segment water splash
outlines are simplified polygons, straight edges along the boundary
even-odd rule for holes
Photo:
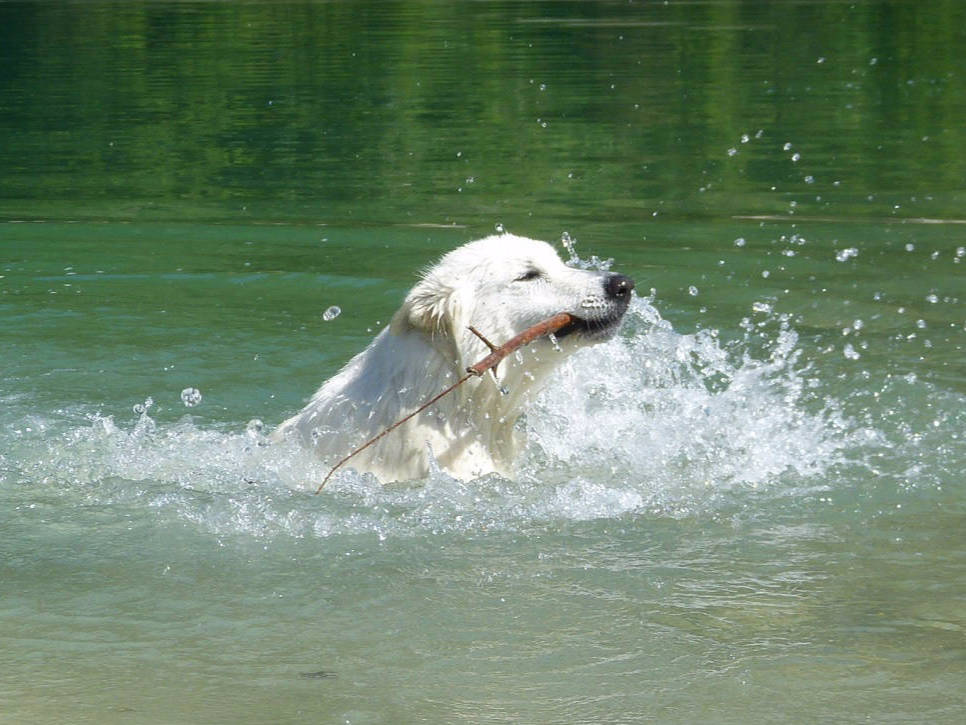
[[[578,240],[565,231],[561,236],[560,242],[568,254],[567,265],[575,268],[599,271],[609,271],[615,261],[611,258],[605,259],[601,259],[595,255],[593,255],[587,259],[582,259],[577,252],[576,247]]]
[[[180,398],[185,407],[195,407],[201,403],[203,397],[201,392],[197,388],[191,387],[181,390]]]
[[[132,506],[183,527],[185,523],[216,536],[293,537],[370,536],[423,536],[455,531],[523,530],[552,523],[655,513],[665,516],[712,514],[736,492],[793,485],[824,485],[821,477],[859,445],[862,431],[812,391],[795,332],[784,317],[771,315],[772,335],[763,346],[759,324],[748,326],[743,337],[724,344],[715,329],[681,335],[663,318],[650,299],[634,299],[621,338],[583,350],[567,362],[532,406],[524,426],[530,439],[513,480],[492,476],[464,483],[439,471],[422,481],[382,487],[373,477],[346,471],[338,473],[320,497],[311,494],[329,467],[295,444],[268,444],[261,421],[253,419],[242,431],[204,427],[188,417],[166,424],[150,418],[150,402],[139,404],[133,424],[94,414],[83,420],[36,420],[31,428],[1,431],[10,460],[18,461],[14,479],[103,507]]]
[[[593,348],[575,357],[560,374],[551,392],[539,400],[536,414],[528,417],[531,436],[530,475],[537,477],[541,468],[554,471],[558,478],[580,473],[599,484],[605,482],[612,495],[637,493],[643,505],[674,509],[677,505],[737,487],[758,487],[778,484],[788,473],[803,478],[821,476],[853,444],[849,423],[833,405],[810,399],[807,380],[796,364],[799,357],[796,332],[781,322],[767,360],[756,360],[741,352],[747,343],[733,344],[739,355],[724,348],[713,331],[703,330],[687,335],[677,334],[646,301],[638,301],[631,311],[631,324],[643,331],[601,349]]]
[[[567,264],[574,266],[579,260],[576,250],[576,241],[570,236],[569,232],[565,231],[561,234],[560,242],[568,254]]]

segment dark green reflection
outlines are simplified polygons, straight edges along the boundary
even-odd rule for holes
[[[796,213],[957,215],[966,171],[966,93],[961,61],[966,55],[966,6],[959,2],[776,3],[725,0],[702,3],[166,3],[0,3],[0,214],[137,217],[262,215],[278,217],[356,216],[362,220],[479,221],[543,211],[557,217],[649,216],[656,211],[696,214],[786,213],[794,200]]]

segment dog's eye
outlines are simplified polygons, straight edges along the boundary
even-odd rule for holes
[[[534,269],[530,269],[521,276],[517,278],[517,281],[529,281],[537,279],[541,277],[542,273],[538,270]]]

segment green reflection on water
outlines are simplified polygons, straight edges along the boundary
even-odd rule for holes
[[[535,3],[24,3],[0,5],[0,213],[5,216],[134,217],[335,217],[372,221],[519,223],[533,214],[589,221],[603,214],[645,220],[655,212],[705,215],[799,213],[877,216],[959,216],[966,173],[966,85],[961,72],[966,8],[953,0],[924,5],[904,2],[836,3],[709,2],[701,4]]]

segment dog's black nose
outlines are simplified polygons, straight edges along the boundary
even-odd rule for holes
[[[604,281],[604,288],[608,297],[614,299],[623,299],[629,296],[635,285],[634,281],[630,277],[620,274],[612,274]]]

